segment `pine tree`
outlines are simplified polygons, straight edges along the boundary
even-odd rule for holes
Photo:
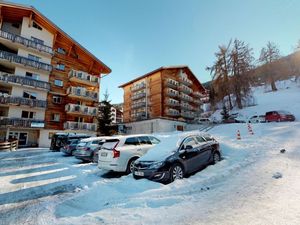
[[[98,108],[98,135],[106,135],[106,136],[110,135],[110,126],[112,121],[111,114],[111,108],[112,106],[109,100],[109,95],[106,89],[106,91],[104,94],[104,100],[101,101]]]

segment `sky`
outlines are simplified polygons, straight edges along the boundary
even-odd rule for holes
[[[12,2],[35,6],[43,14],[112,69],[112,72],[101,80],[101,98],[103,98],[103,93],[107,90],[112,103],[123,103],[123,90],[118,86],[147,73],[162,66],[179,65],[188,65],[202,83],[211,80],[211,75],[204,69],[214,63],[214,54],[217,50],[219,45],[226,44],[232,39],[237,38],[247,43],[253,48],[255,58],[259,56],[260,49],[269,41],[276,43],[279,47],[282,55],[290,54],[300,38],[300,1],[295,0],[170,0],[47,0],[13,0]]]

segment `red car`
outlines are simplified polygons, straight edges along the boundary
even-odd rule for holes
[[[291,113],[287,111],[280,110],[278,111],[271,111],[266,113],[265,118],[266,122],[273,122],[290,121],[295,121],[295,116],[291,114]]]

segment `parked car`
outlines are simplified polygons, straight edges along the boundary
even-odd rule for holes
[[[147,151],[160,142],[160,140],[150,135],[130,135],[126,136],[113,137],[106,139],[106,142],[102,146],[99,152],[98,167],[101,169],[111,171],[131,173],[133,170],[133,165],[136,159],[140,158],[142,156],[147,153]]]
[[[60,151],[64,153],[66,154],[64,155],[73,155],[74,151],[75,151],[77,146],[81,139],[71,139],[69,140],[68,140],[66,144],[62,147]]]
[[[53,151],[59,151],[69,142],[67,141],[73,140],[77,140],[85,138],[88,138],[92,136],[90,135],[85,134],[67,133],[54,133],[51,139],[50,150]]]
[[[155,181],[166,183],[172,182],[177,179],[181,179],[187,175],[197,171],[202,168],[211,163],[217,163],[221,158],[221,151],[218,142],[213,137],[208,134],[199,132],[187,133],[160,138],[161,142],[150,150],[148,153],[136,161],[134,165],[133,177],[136,179],[145,178]]]
[[[255,116],[251,116],[248,120],[249,123],[264,123],[266,122],[265,115],[253,115]]]
[[[295,116],[291,113],[287,111],[281,110],[277,110],[279,111],[270,111],[266,113],[265,118],[266,122],[274,122],[291,121],[295,121]]]
[[[95,155],[98,150],[99,150],[99,146],[103,146],[102,145],[105,141],[106,138],[110,138],[106,136],[101,136],[103,137],[95,137],[84,139],[81,140],[78,144],[75,151],[74,150],[74,155],[76,158],[86,162],[93,162],[95,159]]]

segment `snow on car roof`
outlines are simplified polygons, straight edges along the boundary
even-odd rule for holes
[[[106,139],[111,137],[109,136],[101,136],[99,137],[93,137],[82,139],[81,142],[88,142],[92,141]]]
[[[167,134],[161,134],[153,135],[160,140],[160,143],[151,148],[145,155],[138,159],[140,161],[159,161],[163,160],[167,157],[172,153],[177,150],[182,142],[186,137],[194,135],[207,136],[212,136],[208,134],[203,132],[197,131],[192,131],[188,132],[173,133]]]

